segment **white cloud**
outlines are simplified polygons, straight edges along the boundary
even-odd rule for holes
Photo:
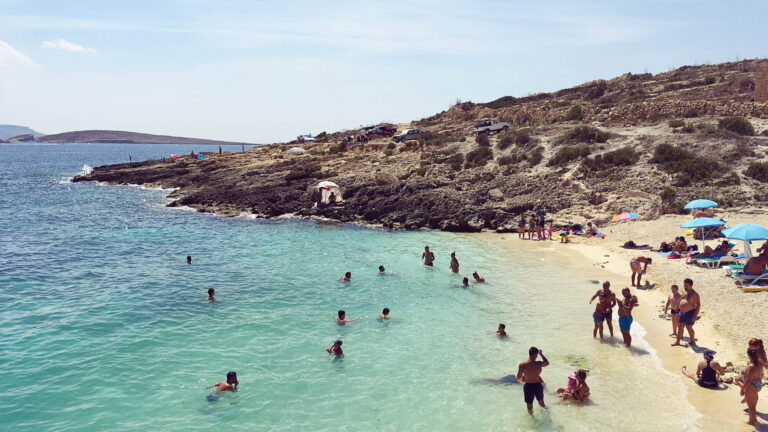
[[[90,47],[87,48],[77,44],[67,41],[62,38],[54,41],[43,41],[43,46],[47,48],[59,49],[71,52],[86,53],[96,53],[96,50]]]
[[[0,66],[5,65],[18,65],[35,68],[39,67],[28,56],[18,51],[11,45],[4,41],[0,40]]]

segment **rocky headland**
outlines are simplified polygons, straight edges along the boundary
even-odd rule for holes
[[[619,212],[633,211],[651,220],[665,213],[680,212],[684,203],[693,198],[712,198],[725,207],[765,207],[768,202],[768,104],[754,98],[766,84],[757,78],[768,65],[768,60],[747,60],[730,63],[685,67],[659,74],[626,74],[610,80],[600,80],[551,93],[538,94],[522,98],[504,97],[489,103],[460,103],[431,117],[398,126],[398,130],[414,127],[432,132],[430,136],[399,144],[382,137],[365,142],[346,143],[346,136],[358,134],[353,130],[319,134],[317,142],[265,144],[244,152],[205,153],[205,159],[158,160],[98,167],[73,181],[93,181],[175,188],[170,206],[186,206],[227,215],[254,214],[265,218],[288,214],[325,217],[347,222],[360,222],[412,229],[425,227],[450,231],[515,230],[520,213],[542,204],[560,222],[594,220],[600,225]],[[313,208],[312,191],[320,180],[334,181],[343,191],[344,204],[322,209]],[[473,132],[474,120],[489,116],[510,123],[509,131],[493,136],[477,137]],[[289,155],[288,148],[300,146],[307,152]]]

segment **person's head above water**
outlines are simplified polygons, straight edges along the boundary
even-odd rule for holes
[[[467,277],[464,277],[462,282],[464,286],[467,286],[469,281]]]
[[[529,357],[534,360],[539,353],[539,349],[535,347],[531,347],[529,350]]]
[[[584,369],[580,369],[575,373],[583,380],[585,380],[587,376],[587,371]]]
[[[228,384],[237,384],[238,382],[238,380],[236,372],[232,371],[231,371],[227,373],[227,377],[226,380]]]
[[[425,246],[425,248],[424,248],[426,252],[429,252],[429,246]]]
[[[186,258],[186,262],[189,264],[193,263],[192,262],[192,258],[191,256],[187,256]]]
[[[379,271],[380,273],[384,273],[385,271],[385,267],[382,265],[379,266]]]
[[[335,340],[333,344],[333,346],[341,347],[343,343],[342,340]]]
[[[346,272],[345,275],[346,278],[349,279],[351,278],[351,272]]]
[[[339,310],[338,313],[338,318],[340,319],[344,319],[345,317],[345,311],[343,310]]]
[[[501,331],[505,330],[505,324],[501,323],[500,323],[498,327],[499,330]]]
[[[207,292],[209,297],[213,297],[215,293],[215,290],[213,288],[209,288]]]
[[[385,307],[382,312],[382,314],[386,316],[387,315],[390,313],[390,309]]]

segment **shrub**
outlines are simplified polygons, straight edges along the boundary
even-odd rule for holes
[[[601,143],[605,142],[610,138],[610,134],[597,128],[590,126],[579,126],[558,137],[555,141],[556,143],[561,145],[566,144],[591,143]]]
[[[445,163],[449,165],[456,171],[460,170],[465,158],[463,153],[455,153],[451,155],[445,160]]]
[[[387,144],[386,148],[389,150],[395,150],[397,146],[396,145],[394,142],[391,142]]]
[[[754,91],[755,87],[755,84],[753,80],[747,78],[740,81],[739,86],[739,91],[742,92],[749,92]]]
[[[509,165],[515,163],[516,159],[512,156],[507,155],[500,157],[497,161],[498,165],[503,166]]]
[[[712,76],[707,76],[706,78],[705,76],[704,83],[706,85],[711,85],[715,83],[716,81],[716,77]]]
[[[738,116],[734,116],[732,117],[727,117],[720,120],[718,124],[718,128],[730,131],[736,133],[740,135],[746,135],[751,136],[755,134],[754,128],[750,122],[746,118]]]
[[[636,164],[639,159],[639,155],[635,150],[630,147],[623,147],[616,150],[610,151],[592,158],[583,159],[581,166],[581,170],[594,172],[603,171],[614,167],[625,166],[630,166]]]
[[[416,174],[422,177],[424,177],[427,171],[427,167],[419,167],[421,168],[417,168],[415,171]]]
[[[518,146],[523,146],[531,142],[531,130],[528,128],[519,129],[514,131],[514,143]]]
[[[671,128],[679,128],[685,126],[685,121],[680,119],[670,119],[668,122],[668,126]]]
[[[697,108],[689,108],[684,112],[683,117],[688,118],[694,118],[699,117],[700,113]]]
[[[566,121],[570,121],[575,120],[579,121],[583,119],[583,114],[582,109],[580,105],[573,105],[567,112],[565,118]]]
[[[587,92],[586,97],[587,100],[592,100],[597,99],[603,96],[607,89],[607,84],[602,81],[594,86]]]
[[[493,150],[489,147],[484,146],[480,146],[467,153],[465,166],[466,168],[475,167],[480,167],[485,165],[488,161],[493,159]]]
[[[513,144],[515,140],[514,133],[512,132],[505,132],[499,135],[497,145],[498,150],[505,150]]]
[[[543,154],[544,148],[541,146],[536,146],[530,153],[527,157],[527,161],[528,161],[531,167],[538,165],[543,159]]]
[[[490,147],[490,140],[487,134],[478,134],[476,137],[476,141],[479,146],[484,147]]]
[[[419,141],[423,142],[427,146],[440,146],[443,144],[454,141],[454,137],[448,134],[440,133],[434,133],[419,139]]]
[[[752,178],[761,182],[768,183],[768,162],[751,162],[744,174],[747,176]]]
[[[677,186],[686,186],[705,181],[717,176],[721,168],[718,162],[712,159],[695,155],[691,152],[683,148],[664,143],[657,146],[649,163],[659,164],[667,172],[671,174],[676,174]]]
[[[722,178],[716,182],[716,186],[737,186],[741,184],[741,180],[739,175],[735,171],[731,171],[730,173]],[[723,201],[716,201],[721,203]]]
[[[548,161],[547,165],[559,167],[567,165],[590,154],[590,150],[588,146],[584,145],[576,145],[574,146],[567,146],[563,147]]]
[[[517,98],[510,96],[505,96],[483,105],[487,107],[493,109],[497,109],[514,106],[517,102]]]

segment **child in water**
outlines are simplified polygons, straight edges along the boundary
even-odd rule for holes
[[[387,316],[390,312],[390,309],[388,308],[384,308],[382,312],[379,316],[379,320],[388,320],[391,318]]]
[[[338,358],[343,356],[344,355],[343,351],[341,347],[342,345],[342,341],[340,340],[336,340],[331,347],[320,352],[328,352],[330,356],[330,354],[332,354]]]
[[[590,393],[589,388],[586,382],[587,371],[583,369],[579,369],[579,370],[569,375],[568,380],[567,388],[559,387],[556,392],[562,400],[568,400],[583,401],[588,399]]]
[[[237,391],[237,387],[239,383],[237,377],[236,372],[231,371],[227,373],[226,380],[215,384],[209,387],[210,388],[216,387],[216,392],[221,392],[230,391],[235,392]]]

